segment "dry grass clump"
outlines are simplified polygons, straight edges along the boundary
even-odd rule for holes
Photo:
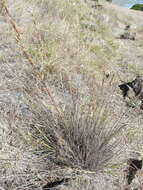
[[[72,169],[68,178],[72,178],[72,173],[75,169],[80,175],[85,172],[89,173],[102,171],[106,168],[108,168],[108,162],[112,166],[112,161],[119,153],[123,144],[119,144],[120,136],[120,132],[128,123],[129,118],[123,106],[119,108],[122,102],[118,102],[111,85],[111,81],[103,83],[97,86],[95,79],[90,76],[86,73],[86,77],[78,78],[78,82],[73,80],[71,81],[64,77],[68,74],[64,73],[59,73],[63,76],[63,81],[59,81],[60,88],[54,83],[48,87],[49,81],[45,80],[40,80],[39,76],[28,64],[27,67],[22,67],[22,73],[16,75],[16,81],[11,81],[11,85],[15,85],[15,89],[19,89],[26,100],[25,104],[27,105],[26,110],[21,109],[21,104],[19,103],[10,106],[3,116],[3,117],[8,124],[8,131],[6,137],[6,142],[1,149],[6,153],[6,160],[2,160],[2,167],[6,174],[2,174],[0,183],[5,187],[4,183],[9,184],[11,188],[15,188],[19,186],[22,190],[28,187],[30,189],[40,187],[48,181],[52,177],[59,176],[61,169],[73,168]],[[61,105],[61,93],[64,99]],[[52,101],[50,94],[56,101],[56,103]],[[110,94],[107,90],[112,90],[113,94]],[[76,72],[73,77],[80,74]],[[78,85],[79,83],[83,85],[80,88]],[[58,171],[53,174],[53,169]],[[47,90],[54,93],[49,94]],[[66,172],[62,176],[66,177]],[[117,105],[116,109],[113,108]],[[9,67],[9,73],[11,70]]]
[[[88,86],[91,92],[90,96],[87,98],[86,103],[84,97],[79,93],[71,94],[69,93],[72,97],[70,105],[65,102],[65,109],[57,108],[60,110],[60,114],[49,113],[49,111],[39,112],[39,106],[37,106],[38,110],[33,112],[36,119],[32,125],[32,136],[37,142],[36,146],[37,152],[41,152],[41,155],[47,159],[49,159],[57,165],[62,166],[85,170],[94,171],[98,171],[104,168],[107,164],[116,154],[119,150],[115,148],[117,148],[119,141],[120,137],[119,133],[128,123],[128,117],[123,110],[121,115],[121,110],[117,110],[120,116],[116,116],[115,109],[113,112],[113,106],[115,102],[114,97],[109,95],[106,91],[106,88],[95,94],[93,93],[93,89]],[[116,136],[118,133],[118,137]]]
[[[10,189],[41,189],[43,184],[46,184],[51,178],[58,177],[67,177],[67,172],[70,168],[70,173],[67,178],[72,179],[74,171],[75,177],[84,175],[87,179],[91,175],[90,179],[94,178],[94,174],[102,171],[115,174],[114,171],[118,170],[119,164],[123,149],[124,142],[120,132],[124,133],[129,125],[131,117],[121,100],[114,89],[114,78],[111,79],[107,78],[100,82],[91,73],[85,72],[86,67],[82,68],[89,55],[81,39],[80,22],[86,14],[89,6],[81,1],[48,0],[38,1],[30,1],[24,4],[25,7],[30,6],[27,13],[24,9],[14,13],[14,19],[19,15],[19,19],[16,20],[23,32],[18,28],[9,9],[5,9],[6,14],[15,33],[16,40],[26,59],[22,58],[21,62],[3,64],[5,81],[3,88],[8,91],[15,101],[11,101],[10,104],[1,105],[2,125],[6,127],[5,143],[2,144],[1,153],[1,170],[0,183],[2,187]],[[9,74],[11,75],[11,79],[8,78]],[[97,182],[91,179],[92,183]],[[89,59],[93,60],[94,56]],[[84,188],[87,186],[83,183]],[[87,189],[89,188],[90,180]],[[17,97],[18,92],[20,96]]]

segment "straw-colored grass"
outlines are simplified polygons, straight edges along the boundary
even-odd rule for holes
[[[124,76],[122,70],[125,67],[116,64],[120,55],[124,58],[123,41],[121,45],[117,35],[124,31],[123,26],[127,25],[127,18],[123,23],[123,15],[120,15],[117,7],[102,2],[92,1],[87,2],[82,0],[34,0],[14,1],[13,0],[4,1],[0,9],[2,21],[0,21],[0,25],[3,24],[5,32],[0,31],[2,35],[1,45],[3,50],[0,55],[1,66],[0,69],[0,83],[1,87],[0,100],[0,149],[1,172],[0,177],[0,188],[4,189],[39,190],[50,181],[62,178],[69,178],[69,186],[63,186],[62,189],[95,189],[112,189],[114,185],[123,190],[123,169],[127,158],[133,149],[142,153],[142,148],[139,142],[142,142],[142,129],[141,131],[142,114],[140,110],[127,107],[119,93],[117,86],[119,82],[119,77]],[[110,71],[108,76],[106,72],[107,68]],[[131,12],[128,17],[133,17]],[[131,43],[131,53],[133,47]],[[112,75],[113,70],[115,74]]]

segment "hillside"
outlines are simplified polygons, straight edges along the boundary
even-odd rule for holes
[[[48,184],[52,187],[54,182],[62,184],[51,189],[68,190],[90,190],[95,189],[100,190],[122,190],[143,188],[142,180],[143,176],[142,170],[138,171],[132,183],[127,188],[125,173],[127,166],[127,160],[133,157],[138,160],[138,154],[142,160],[143,155],[142,138],[143,140],[142,115],[142,111],[138,105],[139,103],[138,98],[131,94],[131,98],[127,101],[123,99],[122,94],[118,86],[124,81],[127,82],[132,81],[138,75],[143,75],[143,12],[122,8],[104,1],[99,2],[91,0],[21,0],[8,0],[0,3],[0,108],[0,161],[1,159],[0,189],[11,190],[44,190],[49,189]]]

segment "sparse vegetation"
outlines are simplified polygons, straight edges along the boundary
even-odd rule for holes
[[[110,3],[97,1],[71,0],[23,0],[23,2],[9,0],[1,2],[0,9],[1,18],[0,23],[3,27],[3,30],[0,29],[1,40],[0,47],[0,59],[1,63],[0,72],[0,84],[1,88],[0,97],[0,158],[1,164],[0,185],[0,189],[17,190],[40,190],[48,184],[57,179],[63,184],[60,188],[64,190],[69,189],[97,190],[104,189],[124,189],[125,185],[123,181],[125,162],[130,156],[130,152],[135,151],[142,153],[142,113],[138,105],[128,107],[120,94],[118,87],[121,78],[126,79],[127,71],[131,75],[135,73],[134,66],[130,60],[130,56],[133,49],[139,42],[122,41],[119,37],[124,31],[125,26],[128,24],[128,19],[123,20],[124,15],[120,15],[120,11]],[[138,48],[137,54],[131,56],[135,59],[143,51]],[[136,65],[136,72],[143,67]],[[126,58],[130,65],[127,67],[125,62]],[[139,35],[143,32],[137,28]],[[124,66],[118,58],[122,58]],[[136,15],[130,14],[131,19]]]

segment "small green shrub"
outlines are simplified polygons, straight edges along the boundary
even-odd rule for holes
[[[131,9],[142,11],[143,11],[143,4],[136,4],[132,6]]]

